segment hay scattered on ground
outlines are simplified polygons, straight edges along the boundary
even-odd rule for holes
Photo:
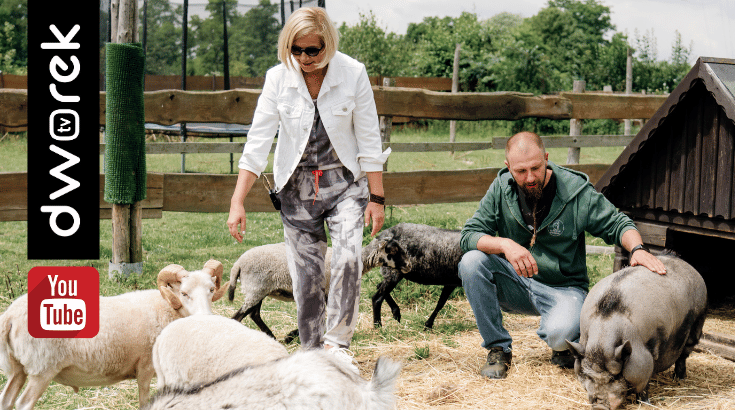
[[[362,376],[370,380],[378,356],[385,355],[405,363],[396,386],[397,410],[449,410],[459,409],[562,410],[588,408],[587,396],[571,370],[563,370],[549,363],[551,350],[537,337],[538,318],[516,315],[505,315],[506,325],[514,339],[513,365],[506,380],[487,380],[477,373],[486,356],[486,351],[479,345],[481,340],[476,328],[451,334],[434,331],[411,332],[412,337],[400,339],[386,337],[392,327],[407,326],[396,323],[385,311],[383,322],[388,331],[383,334],[372,328],[372,316],[361,313],[358,332],[367,336],[353,348]],[[712,354],[694,352],[687,363],[688,377],[683,381],[674,381],[672,368],[654,377],[650,386],[650,405],[634,403],[629,395],[625,409],[632,410],[666,409],[687,410],[735,410],[735,363]],[[126,381],[109,387],[81,389],[77,395],[68,387],[53,383],[36,408],[40,410],[66,408],[108,410],[137,409],[137,386],[135,381]],[[735,310],[725,308],[711,311],[704,331],[735,335]],[[458,321],[475,321],[467,300],[450,300],[452,315],[439,315],[435,327]],[[263,317],[280,338],[291,330],[296,318],[278,323],[276,316],[289,315],[281,310],[270,309]],[[214,311],[224,316],[232,316],[237,305],[219,304]],[[289,351],[295,351],[299,346],[293,344],[288,346]],[[155,379],[151,388],[155,392]],[[406,305],[404,312],[411,309]]]
[[[506,314],[506,326],[514,338],[512,367],[506,380],[487,380],[477,373],[486,356],[486,350],[479,345],[481,339],[477,330],[465,331],[452,336],[448,342],[445,335],[428,332],[421,339],[393,341],[367,347],[355,347],[356,355],[363,377],[369,379],[378,356],[385,355],[404,362],[404,367],[396,387],[397,409],[506,409],[521,410],[552,409],[557,410],[585,408],[589,405],[587,395],[571,370],[560,369],[549,362],[551,353],[549,348],[535,333],[538,326],[538,318]],[[688,376],[684,381],[673,380],[673,368],[659,374],[652,379],[649,390],[651,405],[634,403],[632,395],[628,397],[626,409],[735,409],[735,363],[711,354],[694,352],[687,363]],[[704,330],[735,334],[735,324],[723,317],[714,317]],[[467,301],[451,301],[458,314],[472,314]],[[416,358],[416,347],[423,348],[428,347],[429,355],[423,359]],[[362,319],[359,328],[373,327],[369,320]],[[391,320],[383,324],[389,327]]]

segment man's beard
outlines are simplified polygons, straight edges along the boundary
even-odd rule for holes
[[[543,181],[537,181],[535,187],[531,188],[527,187],[526,185],[522,185],[521,188],[523,191],[526,198],[529,203],[534,205],[539,202],[542,196],[543,190]]]

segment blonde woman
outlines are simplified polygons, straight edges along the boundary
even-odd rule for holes
[[[267,164],[269,151],[278,129],[278,136],[273,167],[276,194],[280,202],[289,269],[293,283],[302,348],[324,348],[352,364],[352,357],[348,350],[357,320],[362,266],[361,257],[363,227],[372,224],[373,237],[384,223],[384,192],[382,182],[382,168],[391,150],[382,151],[377,112],[365,65],[338,51],[338,32],[323,8],[301,8],[292,14],[280,33],[278,44],[278,56],[281,63],[267,72],[264,86],[257,105],[242,157],[239,162],[239,175],[233,195],[227,224],[231,234],[239,243],[246,228],[246,213],[242,202]],[[323,287],[325,280],[324,261],[327,245],[326,222],[332,242],[331,279],[326,305]]]

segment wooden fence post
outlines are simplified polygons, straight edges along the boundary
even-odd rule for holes
[[[582,119],[570,119],[570,137],[578,136],[582,134]],[[580,147],[571,147],[568,149],[567,164],[579,164],[580,154]],[[586,82],[582,80],[575,80],[573,84],[573,93],[583,93],[585,89]]]
[[[383,149],[390,145],[390,139],[392,128],[392,124],[393,116],[380,116],[380,128],[381,138]],[[395,86],[395,79],[384,77],[382,81],[382,87],[388,87]],[[388,164],[387,159],[383,166],[383,172],[387,171]]]
[[[132,273],[142,274],[142,209],[140,201],[130,204],[112,204],[112,227],[113,231],[112,246],[112,257],[109,274],[116,270],[125,275]],[[131,43],[137,41],[137,2],[133,0],[112,0],[112,30],[113,34],[112,41],[116,43]]]
[[[633,52],[632,48],[628,47],[627,51],[626,74],[626,85],[625,94],[628,95],[632,94],[632,52]],[[632,131],[632,119],[624,119],[624,135],[630,135]]]
[[[457,43],[455,48],[453,68],[452,87],[451,92],[454,93],[458,92],[459,72],[460,43]],[[456,134],[457,120],[450,120],[450,143],[455,143]],[[454,155],[454,150],[450,151],[450,155]]]

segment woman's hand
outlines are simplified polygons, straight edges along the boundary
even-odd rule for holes
[[[241,243],[243,238],[242,234],[243,235],[246,229],[246,213],[243,205],[232,204],[231,206],[227,223],[231,236]]]
[[[379,232],[383,225],[385,219],[384,206],[373,202],[369,202],[366,209],[365,214],[365,228],[372,222],[372,229],[371,236],[375,236]]]

